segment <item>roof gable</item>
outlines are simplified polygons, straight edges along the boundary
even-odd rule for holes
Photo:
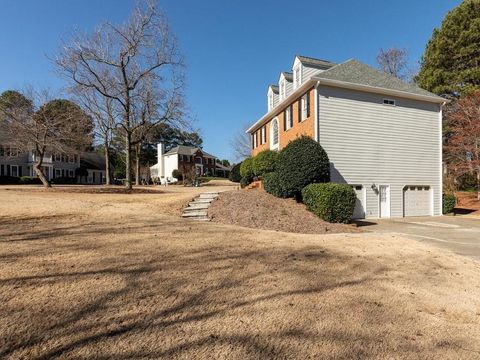
[[[296,55],[294,62],[294,66],[297,61],[303,64],[304,66],[317,68],[319,69],[326,70],[336,65],[335,63],[326,60],[318,59],[300,55]]]

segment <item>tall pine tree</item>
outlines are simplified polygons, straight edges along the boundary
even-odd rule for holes
[[[446,94],[452,97],[458,97],[470,93],[474,90],[480,89],[480,0],[465,0],[457,7],[448,13],[442,23],[440,29],[434,29],[432,37],[428,43],[421,61],[421,69],[415,81],[423,88],[440,95]]]

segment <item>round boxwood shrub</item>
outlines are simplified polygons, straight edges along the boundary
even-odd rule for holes
[[[240,174],[242,178],[242,180],[245,179],[244,182],[248,183],[248,184],[252,182],[254,177],[253,164],[253,159],[254,158],[248,157],[241,163],[240,170]]]
[[[271,173],[266,173],[263,177],[263,184],[265,191],[277,197],[283,198],[286,197],[286,193],[282,186],[282,185],[280,181],[279,174],[276,172],[269,172]]]
[[[278,157],[278,151],[265,150],[257,154],[253,159],[253,167],[254,175],[261,177],[266,174],[275,171],[275,168]]]
[[[330,165],[328,155],[319,143],[311,138],[306,136],[302,136],[288,144],[279,154],[276,166],[276,170],[279,174],[280,180],[287,196],[294,196],[299,198],[304,187],[312,183],[322,183],[330,181]]]
[[[241,163],[240,163],[233,166],[229,174],[229,180],[233,182],[240,182],[241,179],[240,170]]]
[[[317,183],[306,186],[302,191],[303,201],[307,208],[323,220],[334,223],[350,223],[354,210],[357,197],[355,192],[351,186],[345,184],[331,183]]]
[[[457,200],[454,194],[448,193],[447,194],[443,194],[443,214],[449,214],[453,212],[455,207],[457,203]]]
[[[174,169],[172,172],[172,177],[178,179],[176,180],[182,181],[183,179],[183,175],[178,169]]]

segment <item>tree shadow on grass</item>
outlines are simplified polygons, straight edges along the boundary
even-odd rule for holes
[[[160,223],[153,218],[141,226],[129,221],[121,230],[114,224],[92,222],[74,227],[60,227],[35,233],[43,242],[41,247],[29,248],[29,237],[23,234],[10,246],[27,245],[20,251],[30,254],[14,259],[18,266],[29,266],[29,258],[59,252],[59,264],[53,273],[44,273],[41,268],[32,269],[32,275],[3,277],[0,281],[4,296],[21,296],[38,290],[38,296],[53,288],[57,292],[44,299],[49,313],[42,312],[41,305],[35,304],[30,308],[20,307],[0,310],[1,317],[19,321],[4,332],[0,341],[0,357],[46,359],[59,357],[126,358],[228,357],[233,352],[237,358],[300,358],[322,354],[318,344],[339,343],[343,345],[341,352],[334,354],[336,358],[365,356],[364,348],[380,351],[376,335],[367,336],[354,328],[346,334],[332,331],[316,331],[312,324],[315,314],[304,316],[333,291],[342,294],[349,289],[353,291],[368,283],[373,283],[388,271],[388,267],[368,264],[367,260],[349,257],[328,251],[320,246],[287,247],[276,244],[254,246],[250,231],[229,234],[219,227],[202,225],[188,230],[188,223],[165,219]],[[94,234],[132,234],[130,241],[122,243],[120,253],[116,243],[91,240]],[[382,314],[381,321],[391,321],[396,316],[395,309],[372,307]],[[230,234],[239,241],[227,246],[219,240]],[[71,298],[71,291],[78,299],[66,305],[62,303],[63,297]],[[74,287],[88,280],[91,288]],[[86,250],[95,252],[91,257],[80,256]],[[209,229],[207,234],[196,234],[200,228]],[[190,244],[184,237],[191,232]],[[23,312],[23,317],[17,318],[15,312]],[[371,313],[360,314],[368,319]],[[111,282],[113,286],[101,288]],[[137,237],[140,233],[148,237]]]

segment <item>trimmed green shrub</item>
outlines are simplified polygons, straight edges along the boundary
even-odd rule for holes
[[[311,138],[306,136],[302,136],[288,144],[279,154],[276,166],[276,171],[278,172],[280,181],[286,193],[286,196],[293,196],[300,198],[302,189],[306,186],[312,183],[324,183],[330,181],[330,166],[329,159],[327,154],[319,143]]]
[[[449,214],[453,212],[455,207],[457,203],[457,199],[454,194],[448,193],[447,194],[443,194],[443,214]]]
[[[234,165],[231,170],[229,176],[229,180],[233,182],[240,182],[241,178],[240,171],[241,163],[238,164]]]
[[[37,177],[24,176],[20,177],[20,184],[42,184],[41,180]]]
[[[271,173],[266,173],[263,177],[263,184],[265,191],[277,197],[283,198],[287,196],[286,195],[285,190],[284,190],[280,181],[279,174],[276,172],[269,172]]]
[[[242,178],[245,178],[252,182],[254,176],[253,165],[253,159],[252,157],[248,157],[241,163],[240,170],[240,174]]]
[[[317,183],[306,186],[302,191],[303,201],[307,208],[323,220],[333,223],[350,223],[354,210],[357,197],[355,192],[351,186],[345,184],[331,183]]]
[[[265,150],[257,154],[253,159],[253,171],[255,176],[261,177],[268,173],[274,172],[278,157],[278,151]]]
[[[182,181],[183,179],[183,175],[178,169],[174,169],[172,172],[172,177],[178,179],[176,180]]]
[[[60,184],[64,185],[69,184],[75,184],[77,183],[77,179],[76,178],[68,177],[58,177],[51,180],[52,185],[53,184]]]
[[[252,182],[246,178],[241,178],[240,183],[241,188],[245,188],[247,186]]]

